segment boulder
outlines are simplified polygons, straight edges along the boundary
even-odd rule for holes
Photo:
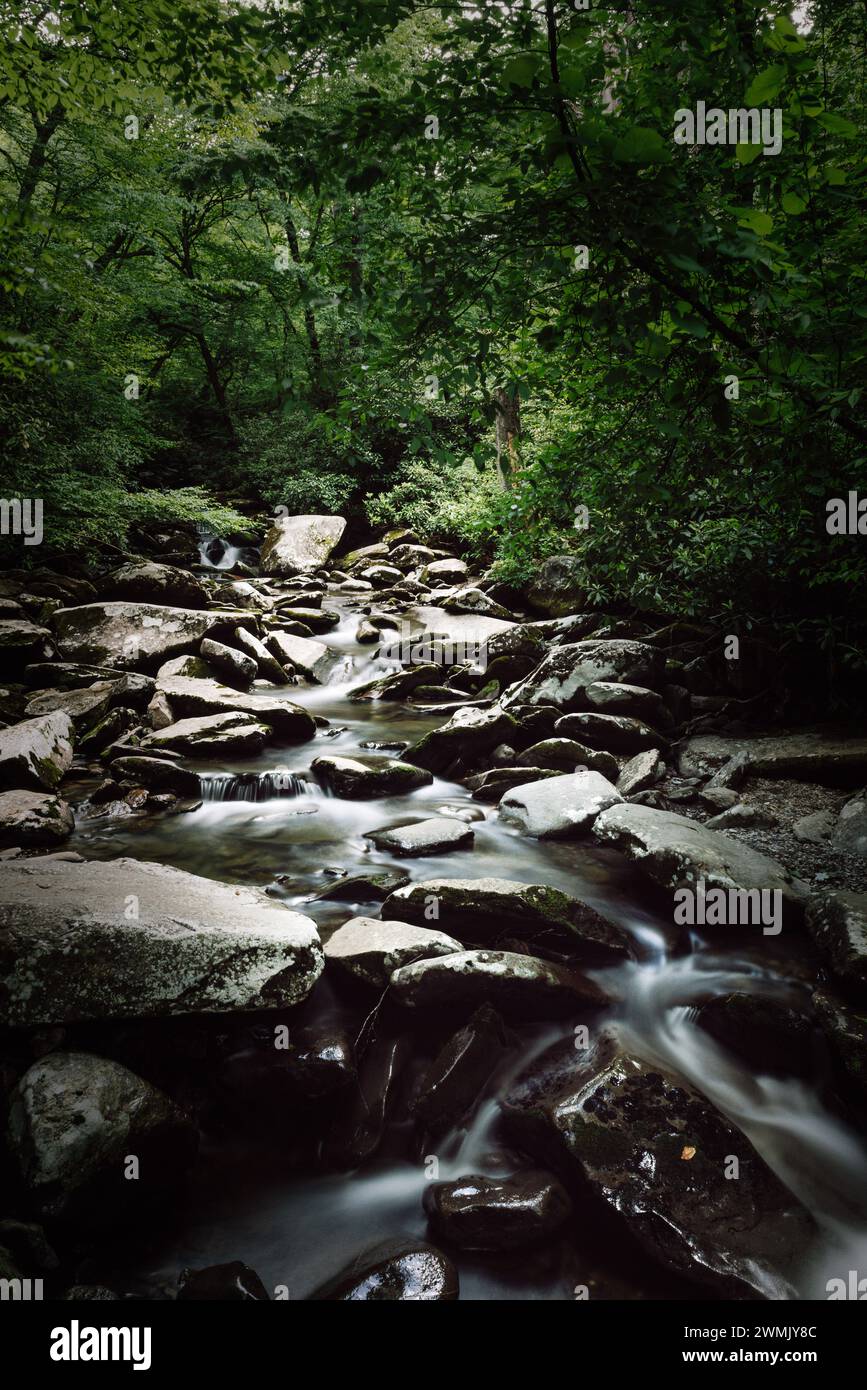
[[[551,556],[542,562],[534,579],[527,592],[527,604],[535,611],[549,617],[559,617],[581,612],[587,600],[588,575],[583,561],[574,555]]]
[[[573,773],[579,766],[600,773],[611,781],[615,781],[619,773],[618,764],[611,754],[590,748],[570,738],[552,737],[535,744],[518,755],[515,761],[520,767],[553,769],[562,773]]]
[[[662,775],[664,768],[658,749],[652,748],[636,754],[623,766],[617,779],[616,786],[619,793],[625,799],[652,786]]]
[[[112,682],[112,704],[122,704],[143,710],[154,694],[155,683],[152,677],[135,672],[121,672],[115,668],[63,662],[33,663],[25,669],[24,677],[30,688],[38,690],[74,690],[106,681]]]
[[[587,699],[591,706],[603,713],[631,717],[662,728],[668,728],[672,722],[672,716],[664,700],[656,692],[640,686],[613,682],[595,682],[586,688]]]
[[[20,671],[28,664],[49,661],[55,654],[55,645],[51,633],[47,628],[18,617],[0,617],[0,675],[18,680]]]
[[[557,889],[544,885],[495,878],[459,879],[436,878],[409,884],[395,890],[384,902],[381,911],[382,918],[428,924],[432,921],[464,943],[493,941],[502,936],[518,937],[532,941],[536,935],[557,936],[589,946],[622,952],[628,950],[630,939],[619,923],[607,920],[589,905]]]
[[[639,720],[622,716],[589,712],[568,714],[555,723],[555,732],[562,737],[575,738],[591,746],[618,753],[631,755],[652,748],[668,747],[664,737]]]
[[[289,683],[289,677],[280,664],[259,638],[245,629],[239,627],[233,633],[232,640],[241,651],[251,657],[256,663],[258,677],[281,686]]]
[[[390,1242],[360,1253],[345,1271],[311,1295],[314,1301],[457,1301],[459,1288],[458,1273],[450,1259],[434,1247],[423,1242],[401,1243]]]
[[[116,757],[111,764],[112,776],[157,793],[168,792],[184,797],[198,797],[200,790],[200,782],[197,774],[162,758],[133,755]]]
[[[503,1109],[510,1136],[539,1161],[551,1164],[576,1192],[590,1193],[660,1265],[727,1298],[797,1298],[789,1280],[816,1234],[811,1218],[766,1165],[743,1134],[685,1081],[622,1050],[611,1037],[604,1037],[584,1054],[565,1048],[554,1071],[548,1057],[512,1088]],[[738,1181],[725,1180],[731,1157],[738,1158]]]
[[[571,1199],[562,1184],[552,1174],[539,1170],[526,1170],[507,1177],[465,1176],[454,1181],[434,1183],[425,1188],[423,1206],[433,1229],[446,1241],[464,1250],[477,1251],[499,1251],[521,1249],[549,1239],[559,1232],[572,1213]]]
[[[0,845],[34,846],[39,845],[56,845],[67,839],[74,829],[74,816],[68,804],[56,796],[45,792],[28,790],[13,790],[0,793]]]
[[[410,875],[402,870],[382,869],[373,869],[338,878],[332,883],[314,895],[315,900],[333,900],[354,903],[369,901],[383,901],[389,894],[410,881]]]
[[[511,622],[511,616],[509,611],[496,602],[482,589],[469,585],[458,587],[448,598],[443,600],[442,605],[446,612],[458,614],[481,614]]]
[[[0,786],[5,787],[54,789],[72,765],[73,753],[73,724],[69,716],[60,710],[37,718],[33,718],[0,731]]]
[[[520,705],[553,705],[562,711],[567,712],[585,707],[587,686],[600,681],[618,681],[646,685],[656,684],[663,675],[663,658],[660,652],[641,642],[623,639],[581,641],[556,647],[547,654],[536,669],[522,681],[508,691],[502,702],[507,710]]]
[[[446,1041],[423,1076],[412,1103],[412,1112],[429,1133],[443,1133],[464,1121],[478,1103],[493,1073],[515,1046],[517,1039],[509,1033],[500,1015],[488,1005],[482,1005],[471,1018]]]
[[[808,895],[805,886],[778,863],[719,831],[712,830],[684,816],[632,803],[624,803],[604,811],[595,822],[592,833],[602,843],[612,845],[623,853],[655,882],[664,888],[693,887],[702,879],[707,888],[780,890],[786,912],[797,920],[802,917]]]
[[[208,594],[203,584],[193,575],[176,567],[147,560],[136,560],[121,566],[103,577],[98,583],[98,595],[101,600],[138,602],[190,609],[204,609],[208,602]]]
[[[0,976],[7,1024],[26,1027],[93,1019],[145,1017],[286,1007],[305,997],[322,971],[323,955],[312,920],[280,906],[258,890],[219,883],[162,865],[123,858],[109,862],[14,860],[0,864]]]
[[[324,1162],[330,1166],[354,1168],[371,1157],[378,1149],[385,1135],[388,1116],[397,1097],[404,1067],[410,1051],[408,1037],[377,1036],[366,1048],[355,1084],[341,1096],[341,1103],[325,1142],[322,1154]]]
[[[153,672],[170,658],[188,653],[197,648],[202,638],[238,620],[237,611],[199,610],[124,601],[87,604],[81,607],[60,609],[53,615],[52,624],[64,660],[113,666],[126,670]]]
[[[247,689],[258,674],[258,663],[252,656],[211,638],[204,638],[200,644],[199,651],[202,658],[210,666],[228,678],[231,685],[243,689]]]
[[[91,729],[104,718],[113,700],[115,681],[101,681],[87,687],[68,690],[48,690],[37,693],[26,706],[25,717],[30,720],[59,710],[68,714],[79,734]]]
[[[178,1282],[177,1301],[227,1301],[234,1302],[269,1301],[269,1295],[258,1275],[251,1267],[239,1260],[198,1269],[185,1268],[181,1272]]]
[[[389,588],[403,579],[402,571],[394,565],[384,564],[374,564],[360,570],[360,577],[371,584],[376,588]]]
[[[812,900],[807,910],[806,919],[808,930],[828,962],[834,974],[844,988],[858,999],[867,1001],[867,894],[837,891]]]
[[[281,600],[280,607],[280,620],[287,619],[302,624],[315,633],[324,633],[337,627],[340,621],[340,614],[332,610],[304,606],[300,603],[293,602],[285,606]]]
[[[588,833],[599,814],[623,799],[610,781],[597,772],[587,770],[518,786],[505,793],[499,804],[500,818],[508,823],[516,825],[527,835],[542,839],[562,839],[577,838]]]
[[[363,757],[324,756],[314,759],[311,769],[318,781],[336,796],[351,799],[371,798],[407,792],[431,783],[433,779],[430,773],[421,768],[384,756],[371,755]]]
[[[453,817],[438,816],[407,825],[366,832],[363,838],[371,840],[377,849],[401,856],[414,856],[435,855],[473,847],[474,833],[471,827]]]
[[[577,971],[524,954],[490,950],[476,950],[450,954],[401,967],[391,976],[390,989],[398,1003],[412,1009],[475,1009],[486,1003],[506,1016],[522,1019],[546,1019],[574,1014],[584,1007],[605,1004],[607,997],[601,987]]]
[[[497,706],[488,709],[468,708],[459,710],[444,724],[426,735],[404,753],[406,761],[434,773],[444,773],[458,758],[469,761],[520,735],[520,727],[512,717]]]
[[[167,698],[175,715],[184,717],[239,712],[252,716],[256,721],[270,726],[278,737],[291,741],[306,741],[314,737],[316,728],[312,715],[297,705],[259,691],[243,694],[214,681],[175,676],[159,678],[158,688]]]
[[[468,572],[468,568],[465,562],[456,558],[451,557],[430,562],[424,567],[419,576],[422,583],[430,585],[451,585],[458,584],[465,579]]]
[[[336,652],[323,643],[278,630],[270,632],[267,642],[272,652],[281,663],[320,683],[325,682],[337,656]]]
[[[360,917],[351,919],[333,933],[324,946],[325,962],[333,963],[367,984],[384,989],[396,969],[418,960],[463,951],[463,944],[442,932],[399,921]]]
[[[867,858],[867,799],[861,796],[846,803],[842,809],[833,834],[833,845],[839,852]]]
[[[263,573],[278,576],[291,576],[313,572],[323,566],[338,543],[346,527],[346,520],[340,516],[298,515],[280,518],[267,534],[262,545],[260,562]]]
[[[482,773],[474,775],[465,779],[465,785],[471,792],[474,800],[493,803],[499,802],[504,793],[516,786],[524,785],[529,781],[537,781],[554,778],[561,775],[559,770],[520,766],[512,767],[494,768]]]
[[[840,1063],[862,1102],[867,1101],[867,1009],[863,1006],[856,1008],[827,988],[821,987],[814,992],[812,1000],[817,1020],[830,1045],[832,1051]]]
[[[177,1187],[196,1155],[197,1133],[191,1121],[161,1092],[117,1062],[79,1052],[51,1052],[39,1059],[24,1073],[11,1096],[8,1127],[9,1144],[24,1186],[43,1217],[85,1228],[109,1229],[150,1207],[158,1209],[171,1189]],[[128,1156],[138,1159],[141,1181],[127,1180]]]
[[[259,753],[274,731],[267,725],[256,721],[250,714],[239,711],[218,714],[184,719],[146,735],[141,744],[143,749],[170,749],[191,758],[209,758],[215,756],[250,756]]]

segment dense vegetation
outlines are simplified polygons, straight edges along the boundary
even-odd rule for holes
[[[864,195],[867,10],[853,0],[810,0],[797,10],[773,0],[616,0],[586,8],[569,0],[507,0],[503,3],[221,3],[217,0],[1,0],[0,140],[4,243],[2,275],[4,494],[43,497],[47,542],[60,553],[124,546],[132,524],[180,517],[227,530],[244,525],[237,505],[338,512],[412,525],[425,538],[455,540],[507,578],[523,577],[543,556],[572,548],[585,557],[591,594],[608,603],[778,622],[856,661],[854,625],[865,605],[864,538],[827,535],[826,501],[867,485],[867,315],[858,218]],[[759,144],[681,146],[673,141],[676,110],[707,106],[780,108],[782,151],[765,157]]]

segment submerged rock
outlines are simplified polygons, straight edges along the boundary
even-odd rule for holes
[[[349,875],[338,879],[314,895],[315,900],[334,900],[348,902],[383,901],[394,891],[410,881],[410,875],[404,871],[388,869],[378,869]]]
[[[110,1227],[159,1207],[168,1192],[179,1185],[197,1152],[197,1134],[190,1120],[161,1092],[116,1062],[83,1053],[51,1052],[33,1064],[20,1080],[11,1096],[8,1129],[10,1147],[24,1185],[43,1216],[89,1229]],[[139,1173],[137,1181],[127,1176],[130,1155],[137,1161]]]
[[[557,839],[576,838],[587,834],[601,812],[621,801],[621,795],[610,782],[598,772],[583,771],[516,787],[506,793],[499,803],[500,819],[517,826],[527,835],[542,839]]]
[[[414,961],[462,951],[462,943],[442,932],[399,921],[359,917],[349,921],[335,931],[324,946],[325,961],[333,963],[368,984],[384,988],[395,970]]]
[[[341,1301],[455,1301],[458,1297],[458,1273],[451,1261],[436,1248],[424,1242],[404,1243],[389,1243],[360,1253],[349,1267],[334,1280],[311,1295],[312,1300]]]
[[[447,1182],[434,1183],[425,1190],[423,1206],[433,1228],[443,1239],[467,1251],[497,1251],[518,1249],[538,1243],[555,1235],[567,1221],[572,1209],[571,1199],[563,1186],[552,1174],[539,1170],[526,1170],[505,1178],[471,1175]]]
[[[184,768],[178,767],[166,759],[134,754],[115,758],[111,765],[112,775],[154,792],[169,792],[186,797],[198,797],[200,790],[200,782],[197,774]]]
[[[218,883],[163,865],[123,858],[110,862],[16,861],[0,864],[0,984],[7,1024],[23,1027],[88,1019],[156,1016],[283,1007],[304,999],[321,972],[324,961],[315,925],[309,918],[281,907],[257,890]]]
[[[421,961],[398,969],[391,977],[391,991],[400,1003],[411,1008],[475,1008],[486,1002],[508,1017],[540,1019],[574,1014],[583,1006],[604,1004],[607,997],[602,989],[580,973],[528,955],[492,950],[479,950],[449,954],[436,959]]]
[[[658,1263],[726,1298],[795,1298],[789,1280],[816,1234],[811,1218],[763,1161],[746,1138],[689,1085],[621,1050],[613,1039],[605,1036],[584,1058],[572,1048],[551,1074],[546,1058],[510,1091],[503,1108],[511,1136],[539,1160],[551,1163],[575,1191],[591,1192]]]
[[[383,903],[381,914],[383,918],[437,926],[465,942],[488,942],[503,936],[515,936],[531,941],[538,935],[560,935],[574,942],[576,938],[587,946],[622,952],[629,949],[629,936],[619,924],[605,918],[591,906],[559,890],[543,884],[530,884],[499,878],[459,879],[438,878],[413,883],[395,890]]]
[[[69,716],[59,710],[0,730],[0,786],[7,787],[54,789],[72,765],[73,751],[73,725]]]

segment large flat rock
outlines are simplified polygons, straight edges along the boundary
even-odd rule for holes
[[[697,735],[683,742],[678,751],[678,769],[683,776],[710,775],[736,755],[743,755],[750,773],[770,777],[788,777],[846,786],[860,785],[867,777],[867,737],[847,738],[817,733],[797,733],[757,738],[730,738],[715,734]]]
[[[605,810],[594,823],[593,834],[599,840],[620,850],[661,887],[694,887],[700,878],[708,888],[780,890],[785,909],[797,917],[801,916],[808,900],[807,888],[777,862],[719,831],[712,830],[684,816],[632,803],[624,803]]]
[[[0,865],[0,1013],[11,1026],[60,1024],[81,1020],[218,1012],[284,1007],[305,998],[321,972],[324,962],[316,926],[309,918],[279,906],[257,890],[220,883],[158,864],[123,858],[112,862],[12,861]]]
[[[231,627],[249,616],[234,610],[216,610],[206,611],[128,601],[113,601],[60,609],[53,615],[52,624],[61,653],[65,661],[105,664],[128,670],[153,671],[170,658],[195,651],[202,638],[216,630]]]
[[[166,697],[176,718],[213,715],[224,713],[241,712],[250,716],[257,722],[270,726],[276,734],[289,740],[305,741],[314,737],[316,728],[312,715],[298,705],[274,695],[255,691],[241,693],[215,680],[181,676],[159,676],[156,689]]]

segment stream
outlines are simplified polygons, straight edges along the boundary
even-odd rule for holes
[[[435,778],[432,785],[402,796],[352,802],[327,795],[308,771],[316,755],[369,753],[371,744],[406,745],[443,722],[445,715],[392,702],[350,700],[353,689],[397,667],[354,640],[358,617],[367,596],[328,591],[323,605],[341,612],[341,625],[319,639],[342,653],[329,684],[317,687],[288,686],[275,692],[329,722],[310,744],[267,748],[259,758],[221,765],[188,762],[203,778],[203,805],[185,815],[140,817],[80,816],[70,847],[90,859],[132,855],[228,882],[254,885],[315,920],[323,939],[354,914],[378,915],[376,906],[313,897],[342,873],[375,868],[401,869],[416,879],[496,877],[557,887],[616,917],[634,939],[636,960],[604,971],[617,1023],[639,1055],[681,1074],[738,1127],[815,1217],[822,1237],[768,1297],[824,1298],[828,1275],[865,1267],[867,1255],[867,1168],[862,1140],[823,1107],[816,1088],[802,1080],[761,1074],[761,1057],[748,1069],[694,1024],[696,1003],[743,988],[770,996],[799,991],[797,958],[777,956],[773,941],[730,937],[723,949],[694,932],[689,953],[675,947],[671,923],[657,915],[637,874],[616,855],[582,842],[531,840],[499,821],[495,807],[472,800],[465,787]],[[421,1201],[428,1180],[423,1159],[410,1153],[406,1122],[396,1121],[376,1157],[354,1173],[327,1173],[286,1164],[281,1150],[241,1131],[208,1135],[182,1206],[159,1229],[114,1253],[127,1285],[144,1293],[174,1284],[181,1269],[243,1259],[282,1297],[303,1299],[365,1248],[393,1237],[425,1238],[427,1225]],[[601,1297],[678,1297],[684,1290],[627,1246],[620,1249],[591,1229],[580,1213],[562,1239],[538,1252],[483,1256],[454,1252],[464,1299],[571,1299],[590,1268]],[[571,1023],[520,1026],[521,1055],[493,1078],[469,1129],[438,1144],[439,1179],[475,1173],[506,1174],[518,1165],[499,1134],[497,1097],[512,1078],[553,1043],[571,1035]],[[477,814],[474,848],[421,859],[400,859],[371,848],[364,832],[426,816]]]

